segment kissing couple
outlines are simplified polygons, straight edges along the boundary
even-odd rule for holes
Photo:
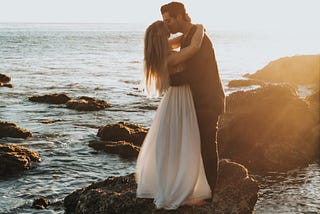
[[[225,102],[225,95],[219,75],[213,46],[202,25],[192,24],[183,4],[179,2],[172,2],[161,6],[162,21],[156,21],[146,29],[144,41],[144,70],[147,93],[155,92],[159,95],[163,95],[150,128],[141,148],[137,161],[136,170],[137,198],[153,198],[156,208],[175,209],[183,205],[199,205],[211,202],[217,179],[218,163],[218,156],[216,136],[219,115],[224,112]],[[170,40],[170,34],[182,33],[183,34]]]

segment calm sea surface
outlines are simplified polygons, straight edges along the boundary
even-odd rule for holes
[[[122,121],[134,123],[149,127],[155,112],[154,108],[158,105],[160,99],[148,99],[143,92],[142,77],[143,43],[144,29],[148,26],[123,24],[14,24],[0,23],[0,72],[9,75],[14,88],[0,88],[0,120],[14,122],[20,126],[33,132],[33,137],[25,140],[9,138],[0,139],[0,144],[15,143],[39,152],[42,160],[36,169],[27,172],[22,176],[0,180],[0,213],[65,213],[62,209],[38,211],[29,208],[36,197],[43,196],[58,204],[67,194],[81,187],[108,177],[128,174],[134,172],[135,162],[122,159],[117,156],[96,151],[88,146],[89,141],[96,140],[97,129],[106,124]],[[320,50],[319,35],[302,32],[297,34],[270,32],[217,31],[208,29],[208,33],[214,43],[219,69],[227,94],[236,90],[227,88],[228,80],[239,79],[246,73],[252,73],[266,65],[270,61],[285,56],[291,56],[299,54],[319,54]],[[259,199],[255,207],[255,213],[320,213],[320,166],[316,163],[303,168],[290,171],[286,173],[271,173],[262,177],[257,177],[261,187]],[[110,102],[113,107],[97,112],[80,112],[64,108],[63,106],[34,103],[28,101],[28,97],[50,93],[65,93],[74,98],[81,96],[90,96]],[[52,124],[41,124],[42,119],[61,120]]]

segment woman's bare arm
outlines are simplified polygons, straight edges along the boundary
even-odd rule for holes
[[[172,52],[168,57],[168,65],[170,66],[174,66],[183,62],[189,58],[199,50],[201,46],[204,35],[204,29],[202,25],[197,25],[197,28],[195,33],[192,38],[191,43],[190,45],[182,49],[181,51],[177,52]]]

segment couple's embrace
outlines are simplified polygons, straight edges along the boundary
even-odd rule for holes
[[[165,92],[157,110],[155,117],[139,153],[136,169],[137,189],[137,197],[144,198],[153,198],[156,208],[175,209],[182,205],[202,204],[206,200],[211,199],[216,184],[218,165],[218,158],[216,138],[218,116],[223,112],[225,97],[218,71],[213,47],[211,41],[205,33],[202,25],[193,25],[182,3],[172,2],[161,7],[163,21],[157,21],[148,27],[145,34],[144,54],[145,68],[145,74],[147,90],[155,90],[159,93]],[[184,34],[169,41],[169,36],[178,32]],[[173,50],[180,46],[180,51]]]

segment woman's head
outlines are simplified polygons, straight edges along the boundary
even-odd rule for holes
[[[167,58],[169,49],[168,38],[170,34],[164,22],[160,21],[156,21],[148,27],[145,33],[144,44],[144,66],[145,72],[146,88],[148,93],[152,93],[154,90],[157,94],[161,94],[163,90],[165,90],[168,86]]]

